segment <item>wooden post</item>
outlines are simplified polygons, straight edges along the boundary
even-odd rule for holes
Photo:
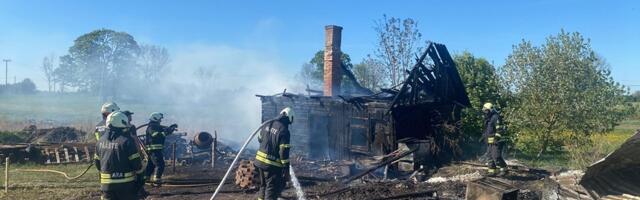
[[[176,169],[176,144],[175,141],[172,145],[173,151],[172,159],[173,165],[173,173],[175,173]]]
[[[60,162],[60,158],[59,155],[58,148],[55,148],[54,153],[55,153],[56,161],[59,165]]]
[[[75,162],[79,162],[80,160],[79,159],[79,155],[78,148],[74,146],[73,148],[75,153],[75,157],[74,155],[75,159]]]
[[[9,157],[6,157],[5,160],[5,178],[4,183],[5,181],[5,187],[4,189],[5,193],[8,193],[9,181],[9,165],[10,161]]]
[[[69,154],[68,148],[63,148],[63,149],[65,156],[66,161],[65,159],[66,164],[67,163],[70,163],[71,162]]]
[[[84,149],[87,162],[91,162],[92,160],[91,156],[90,158],[90,153],[88,147],[86,146],[84,146]]]
[[[214,130],[214,134],[213,141],[211,145],[211,167],[214,168],[215,168],[216,154],[217,138],[217,131]]]
[[[51,162],[51,161],[48,148],[45,148],[45,150],[44,148],[45,154],[47,158],[47,159],[45,163],[46,164],[52,163]]]

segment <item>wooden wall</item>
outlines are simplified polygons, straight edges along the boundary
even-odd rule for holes
[[[326,159],[335,160],[344,160],[360,155],[379,155],[392,151],[395,147],[395,139],[392,134],[393,130],[389,116],[385,114],[387,109],[387,104],[374,103],[368,104],[365,109],[360,110],[351,104],[345,102],[339,98],[325,97],[291,96],[261,96],[262,106],[262,121],[276,117],[283,108],[291,106],[296,114],[294,122],[290,127],[292,150],[292,157],[301,156],[309,159],[322,160]]]

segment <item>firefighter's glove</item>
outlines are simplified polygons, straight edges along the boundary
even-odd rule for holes
[[[171,125],[167,128],[168,133],[169,132],[175,132],[173,131],[177,130],[178,126],[177,124],[173,124]]]

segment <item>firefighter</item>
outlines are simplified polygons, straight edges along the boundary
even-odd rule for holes
[[[163,152],[165,139],[167,135],[171,134],[178,128],[177,124],[173,124],[168,127],[164,126],[160,124],[163,117],[163,113],[155,112],[150,115],[150,122],[149,122],[146,130],[145,141],[146,148],[149,158],[146,169],[144,178],[147,180],[151,177],[151,182],[155,184],[156,186],[160,186],[162,182],[161,178],[165,168],[164,157]],[[153,174],[153,177],[150,176]]]
[[[132,119],[132,116],[134,113],[128,110],[124,110],[126,111],[121,111],[127,116],[128,120],[129,126],[127,133],[127,134],[131,136],[134,141],[136,148],[141,156],[144,154],[143,149],[144,148],[142,144],[139,140],[137,136],[137,129],[135,125],[131,123]],[[143,198],[149,195],[148,194],[145,190],[144,187],[144,174],[142,170],[137,172],[136,177],[136,190],[138,195],[142,198]],[[143,162],[142,159],[141,162]]]
[[[275,200],[279,197],[287,182],[289,174],[289,164],[290,138],[289,125],[294,121],[294,113],[292,109],[288,107],[281,111],[278,119],[271,122],[264,126],[260,132],[258,138],[260,145],[259,149],[256,155],[256,160],[255,165],[259,172],[261,183],[258,196],[258,200]]]
[[[102,121],[101,121],[97,124],[94,132],[96,139],[96,141],[98,141],[101,135],[105,134],[107,129],[106,122],[107,116],[113,112],[121,110],[115,102],[105,102],[101,107]]]
[[[499,175],[505,175],[507,172],[507,165],[502,156],[502,151],[504,143],[502,139],[504,131],[504,127],[501,121],[501,118],[498,112],[494,107],[492,103],[484,103],[482,110],[485,115],[484,120],[484,130],[483,135],[487,142],[487,150],[490,158],[487,164],[488,168],[488,175],[492,176]]]
[[[137,150],[134,141],[128,133],[129,123],[125,114],[121,112],[113,112],[106,118],[107,130],[100,138],[96,145],[96,149],[95,164],[100,173],[100,179],[102,195],[102,199],[117,200],[133,200],[138,199],[135,187],[136,183],[135,174],[141,171],[141,164],[140,155]]]

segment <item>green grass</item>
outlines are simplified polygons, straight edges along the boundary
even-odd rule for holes
[[[20,164],[10,165],[9,178],[10,185],[8,193],[0,192],[0,199],[10,199],[14,200],[25,199],[45,199],[49,200],[56,199],[99,199],[99,182],[97,170],[93,167],[83,176],[76,180],[67,180],[60,174],[44,172],[21,172],[16,169],[49,169],[61,171],[66,173],[70,176],[74,176],[79,175],[89,164],[50,165]],[[4,164],[1,168],[3,172],[0,174],[1,180],[4,184]]]
[[[636,130],[640,128],[640,110],[628,119],[624,120],[611,131],[604,134],[596,134],[591,137],[592,141],[594,141],[592,145],[573,148],[564,152],[555,152],[544,155],[539,159],[535,158],[535,155],[525,155],[519,154],[515,157],[528,165],[552,170],[561,168],[570,169],[584,169],[592,163],[604,157],[618,148],[629,138],[634,135]],[[634,102],[635,107],[640,107],[640,102]]]
[[[4,95],[0,96],[0,116],[10,120],[34,119],[47,120],[75,121],[90,118],[96,118],[97,112],[102,102],[100,102],[99,98],[80,94],[66,94],[62,95],[58,94],[40,93],[33,95]]]

